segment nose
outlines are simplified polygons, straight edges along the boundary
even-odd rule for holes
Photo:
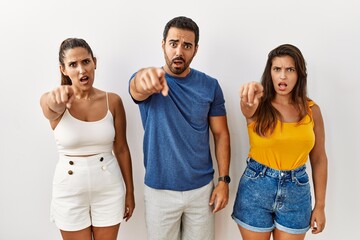
[[[182,56],[182,50],[181,45],[178,45],[176,49],[175,48],[175,53],[177,57]]]
[[[280,77],[281,79],[285,79],[286,77],[286,71],[284,70],[283,69],[280,73]]]
[[[80,64],[79,67],[78,71],[79,69],[79,73],[83,73],[86,72],[85,66]]]

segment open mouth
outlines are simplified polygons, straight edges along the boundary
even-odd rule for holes
[[[85,76],[80,78],[80,82],[86,82],[90,79],[89,78],[88,76]]]
[[[287,86],[287,84],[285,83],[279,83],[278,85],[280,90],[285,90]]]
[[[183,61],[185,60],[180,57],[177,58],[173,59],[172,63],[175,65],[180,65],[184,64],[185,61]]]
[[[180,60],[175,60],[177,61],[173,61],[173,63],[176,67],[177,66],[183,65],[184,62]]]

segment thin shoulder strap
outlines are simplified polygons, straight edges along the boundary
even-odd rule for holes
[[[107,106],[108,111],[109,109],[109,103],[108,96],[108,92],[106,92],[106,96]]]

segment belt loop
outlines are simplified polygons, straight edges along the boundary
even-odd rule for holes
[[[266,171],[268,167],[264,166],[263,167],[263,168],[260,173],[260,176],[263,177],[265,176]]]
[[[294,182],[295,182],[295,176],[296,178],[295,171],[293,170],[291,170],[291,181]]]

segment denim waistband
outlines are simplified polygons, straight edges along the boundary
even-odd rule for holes
[[[248,158],[247,161],[248,167],[249,167],[257,172],[260,172],[260,175],[264,175],[275,178],[289,179],[293,180],[295,176],[298,176],[306,172],[306,165],[303,165],[295,169],[291,170],[279,170],[268,167],[262,164],[251,158]]]

